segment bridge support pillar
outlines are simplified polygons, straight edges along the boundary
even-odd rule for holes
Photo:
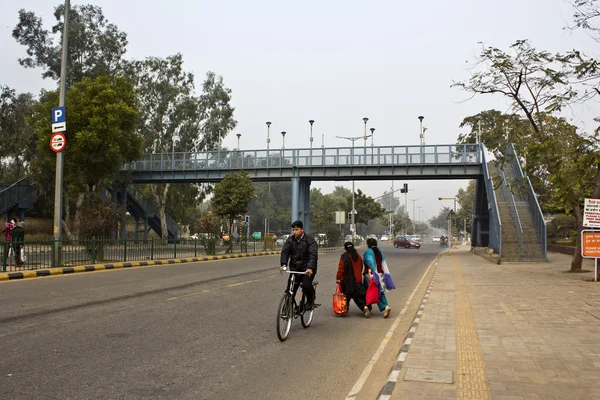
[[[292,180],[292,209],[291,222],[298,220],[303,221],[305,231],[310,234],[310,187],[311,181],[308,179],[302,179],[295,176]]]
[[[122,208],[121,213],[122,211],[121,224],[121,239],[124,240],[126,239],[126,223],[127,201],[127,186],[122,184],[121,189],[121,200]]]
[[[149,227],[148,216],[145,212],[144,221],[144,233],[143,242],[144,244],[148,244],[148,239]]]

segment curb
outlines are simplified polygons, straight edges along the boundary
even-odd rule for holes
[[[188,258],[142,261],[122,262],[114,263],[83,265],[80,266],[32,270],[4,273],[0,273],[0,281],[18,280],[41,277],[86,272],[148,266],[159,265],[169,265],[183,263],[209,261],[250,257],[272,255],[280,255],[281,251],[267,251],[269,252],[245,253],[217,256],[209,256]],[[338,250],[344,248],[325,248],[320,251]]]
[[[391,397],[398,379],[399,380],[401,371],[411,346],[413,338],[419,325],[421,318],[434,286],[438,268],[441,256],[437,263],[425,294],[410,326],[409,330],[404,339],[403,344],[399,352],[394,366],[389,374],[385,383],[378,395],[377,400],[389,400]]]

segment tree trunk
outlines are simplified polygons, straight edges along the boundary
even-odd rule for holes
[[[576,220],[577,234],[575,251],[572,259],[570,272],[580,272],[582,269],[582,264],[583,258],[581,254],[581,232],[583,228],[583,223],[581,209],[581,205],[577,202],[573,207],[573,213]]]
[[[82,209],[85,198],[85,193],[79,193],[76,203],[76,208],[74,221],[73,225],[74,231],[76,236],[79,236],[79,232],[80,232],[79,226],[81,222],[81,215],[83,211]]]
[[[159,193],[159,189],[158,185],[151,185],[151,190],[157,206],[161,223],[161,236],[163,239],[168,238],[168,232],[166,216],[166,206],[167,196],[170,184],[166,183],[163,193]]]

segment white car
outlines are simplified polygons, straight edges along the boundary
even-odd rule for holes
[[[388,241],[389,239],[390,238],[386,235],[382,235],[380,239],[382,241]]]
[[[441,237],[439,236],[433,236],[433,242],[437,242],[439,243],[441,239]]]

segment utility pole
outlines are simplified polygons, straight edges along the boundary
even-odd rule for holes
[[[415,219],[415,202],[419,200],[420,199],[411,199],[411,200],[413,203],[413,219]],[[413,221],[413,234],[417,233],[415,231],[415,224]]]
[[[63,151],[57,153],[56,164],[55,194],[54,215],[54,226],[53,233],[55,241],[54,244],[54,266],[59,267],[61,263],[62,233],[63,178]],[[69,18],[70,0],[65,0],[63,35],[62,49],[61,68],[59,96],[59,107],[65,107],[66,91],[66,79],[68,51],[68,40]]]

